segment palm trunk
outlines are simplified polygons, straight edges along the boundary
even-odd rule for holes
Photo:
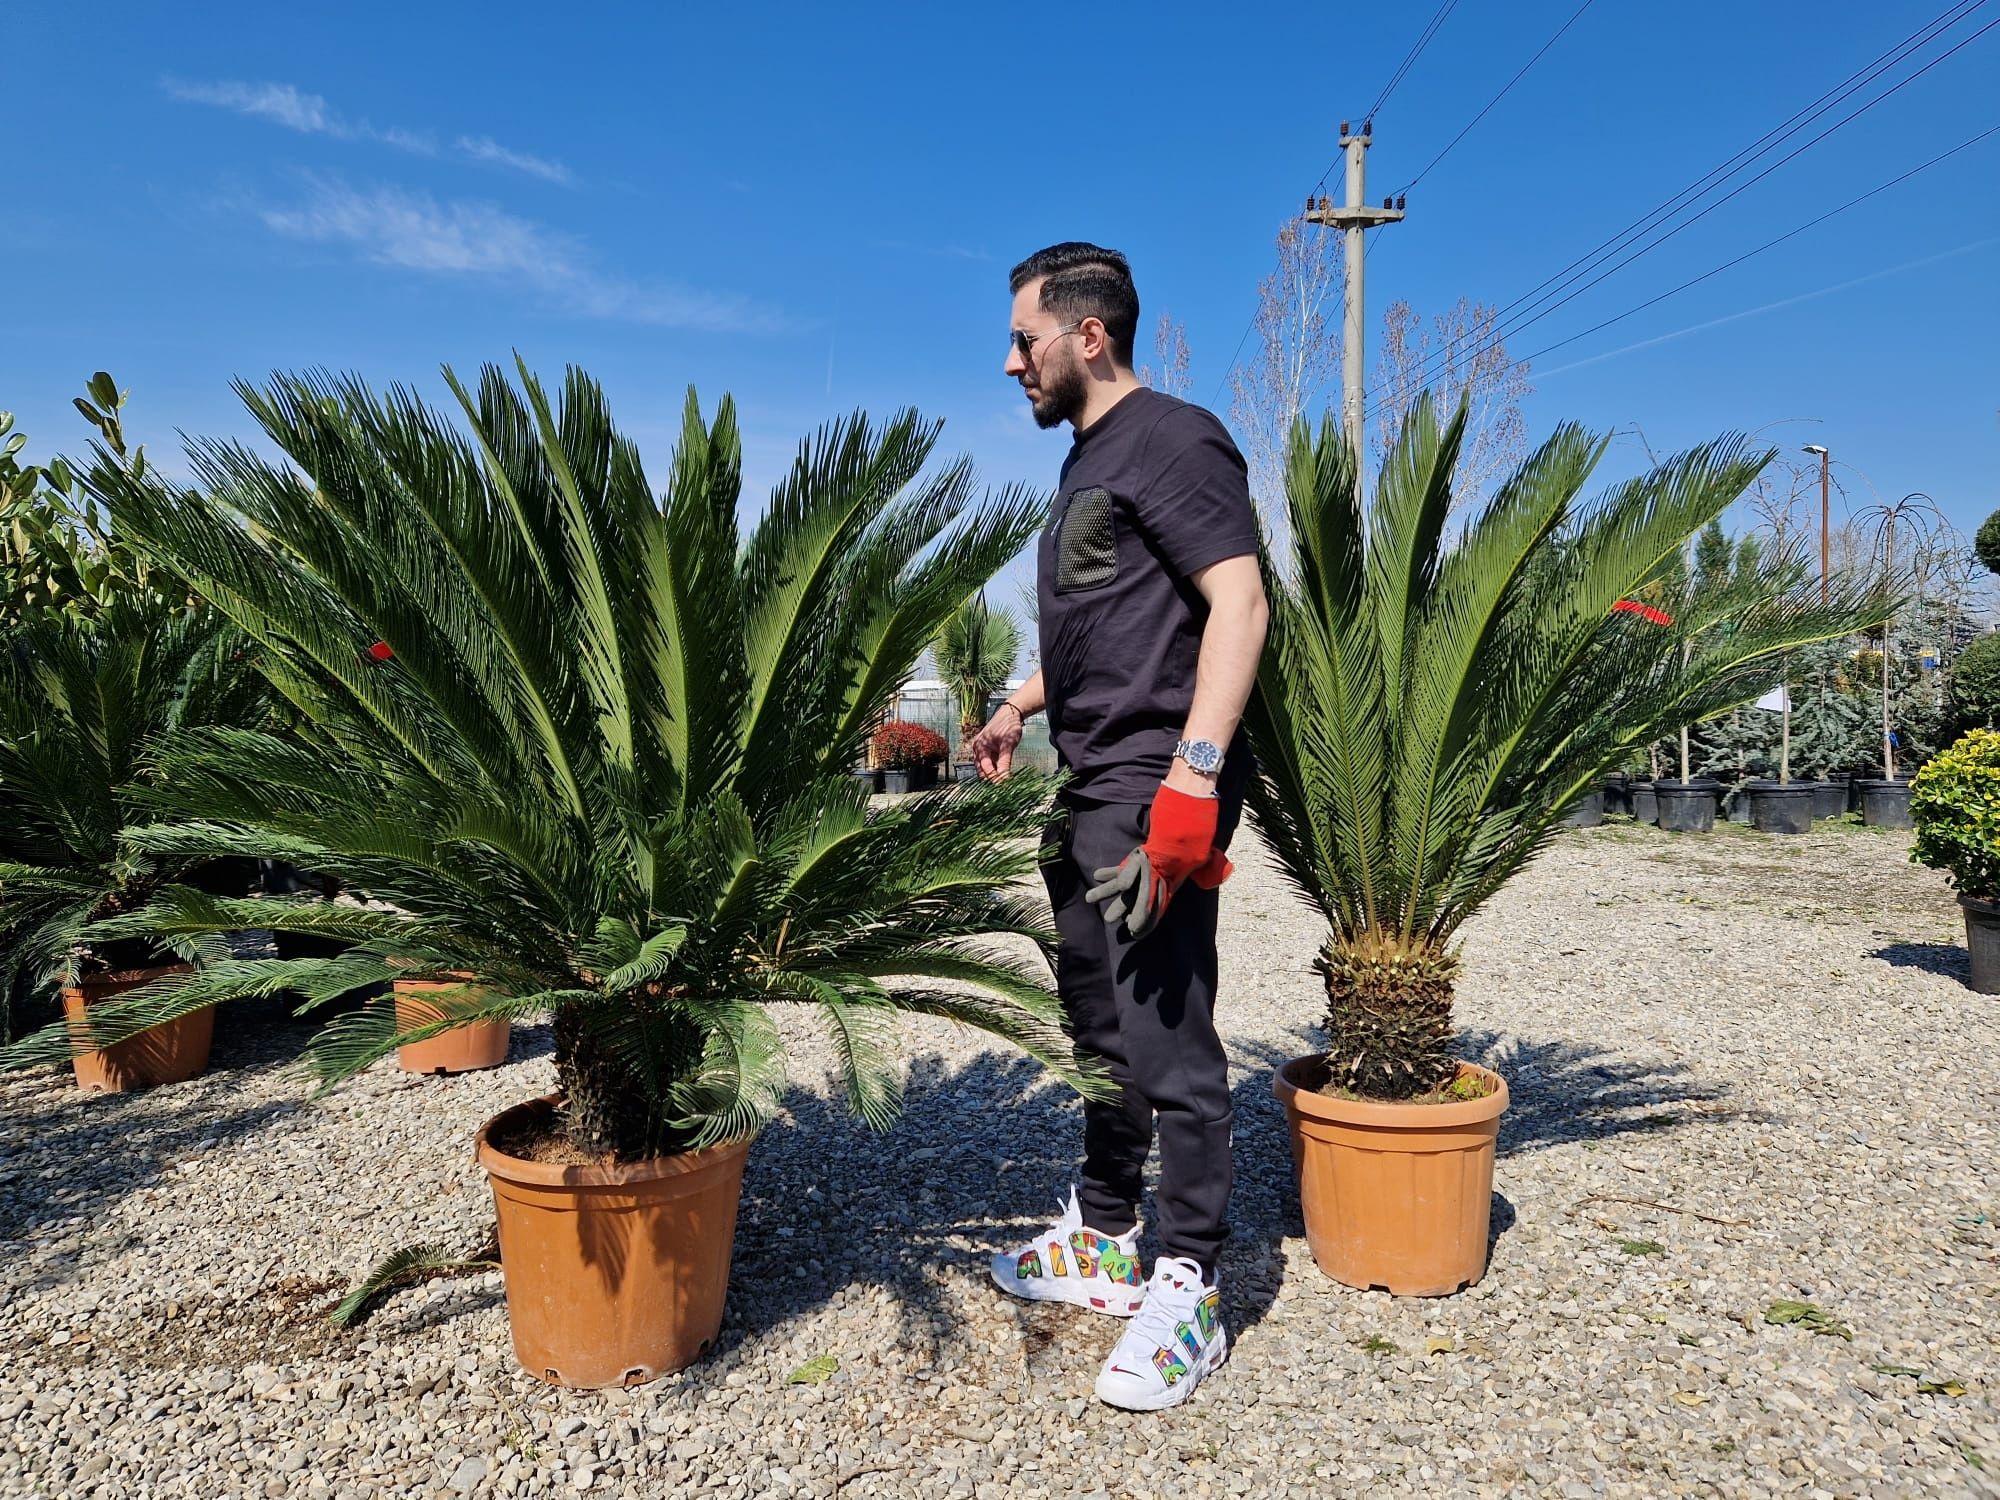
[[[1452,1014],[1453,984],[1460,965],[1456,955],[1423,939],[1371,932],[1352,939],[1332,936],[1316,964],[1326,984],[1329,1005],[1327,1061],[1332,1083],[1361,1096],[1397,1100],[1418,1098],[1439,1090],[1456,1076]]]
[[[660,1108],[630,1069],[573,1011],[558,1007],[553,1015],[554,1059],[562,1102],[559,1113],[564,1138],[578,1150],[594,1157],[624,1161],[645,1160],[679,1150]],[[648,1047],[655,1057],[670,1049]]]

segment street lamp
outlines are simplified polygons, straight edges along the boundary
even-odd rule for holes
[[[1819,456],[1822,498],[1821,553],[1822,575],[1822,607],[1828,603],[1830,564],[1830,549],[1829,532],[1830,524],[1829,471],[1830,457],[1829,450],[1824,445],[1804,445],[1801,451]]]

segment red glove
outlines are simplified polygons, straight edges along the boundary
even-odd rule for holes
[[[1183,880],[1192,879],[1199,888],[1214,889],[1229,877],[1234,867],[1214,844],[1219,810],[1217,799],[1192,796],[1162,784],[1153,803],[1146,842],[1114,867],[1102,867],[1092,873],[1098,883],[1086,892],[1086,900],[1101,904],[1106,924],[1123,923],[1133,938],[1143,938],[1159,923]]]

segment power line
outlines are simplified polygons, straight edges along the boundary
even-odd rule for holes
[[[1444,0],[1428,25],[1420,35],[1395,72],[1384,86],[1373,105],[1365,112],[1364,119],[1371,119],[1377,115],[1457,5],[1458,0]]]
[[[1619,270],[1647,254],[1913,82],[1997,26],[2000,19],[1988,23],[1696,213],[1669,228],[1581,286],[1574,285],[1619,252],[1654,231],[1760,157],[1781,145],[1804,128],[1990,0],[1964,0],[1738,153],[1592,251],[1581,256],[1499,311],[1487,347],[1545,318]],[[1446,361],[1443,353],[1428,361],[1418,377],[1421,383],[1433,380]]]
[[[1492,110],[1591,6],[1596,0],[1585,1],[1463,128],[1412,179],[1396,191],[1400,194],[1415,186],[1454,149],[1457,144]]]
[[[1523,358],[1535,359],[1587,337],[1674,296],[1801,234],[1918,175],[1932,167],[2000,133],[1999,123],[1881,184],[1705,272],[1578,333],[1543,347]]]

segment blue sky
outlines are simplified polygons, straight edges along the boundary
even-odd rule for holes
[[[735,395],[745,415],[750,480],[768,486],[801,436],[834,413],[918,404],[994,483],[1052,480],[1065,440],[1033,429],[1016,388],[1002,377],[1009,263],[1055,238],[1092,238],[1131,255],[1146,308],[1185,322],[1198,400],[1215,393],[1247,321],[1275,232],[1334,158],[1337,121],[1367,108],[1431,8],[1156,4],[1049,11],[939,6],[436,7],[354,0],[343,6],[13,5],[0,128],[12,146],[0,248],[7,312],[0,390],[39,456],[84,444],[69,398],[101,366],[134,391],[129,425],[166,457],[174,431],[245,433],[228,380],[286,366],[326,365],[443,394],[435,369],[521,353],[542,370],[583,364],[661,471],[684,387]],[[1968,532],[2000,499],[2000,135],[1854,211],[1536,363],[1530,431],[1573,417],[1602,430],[1639,424],[1661,450],[1773,422],[1772,441],[1828,443],[1854,505],[1924,489]],[[1369,262],[1372,309],[1403,296],[1428,314],[1464,295],[1506,303],[1761,134],[1943,8],[1834,3],[1672,8],[1599,0],[1410,197],[1408,222],[1383,231]],[[2000,122],[1997,29],[1658,250],[1509,342],[1520,356],[1633,306]],[[1414,175],[1575,9],[1577,0],[1464,0],[1377,117],[1370,186],[1384,192]],[[1629,470],[1642,456],[1627,439],[1609,463]]]

